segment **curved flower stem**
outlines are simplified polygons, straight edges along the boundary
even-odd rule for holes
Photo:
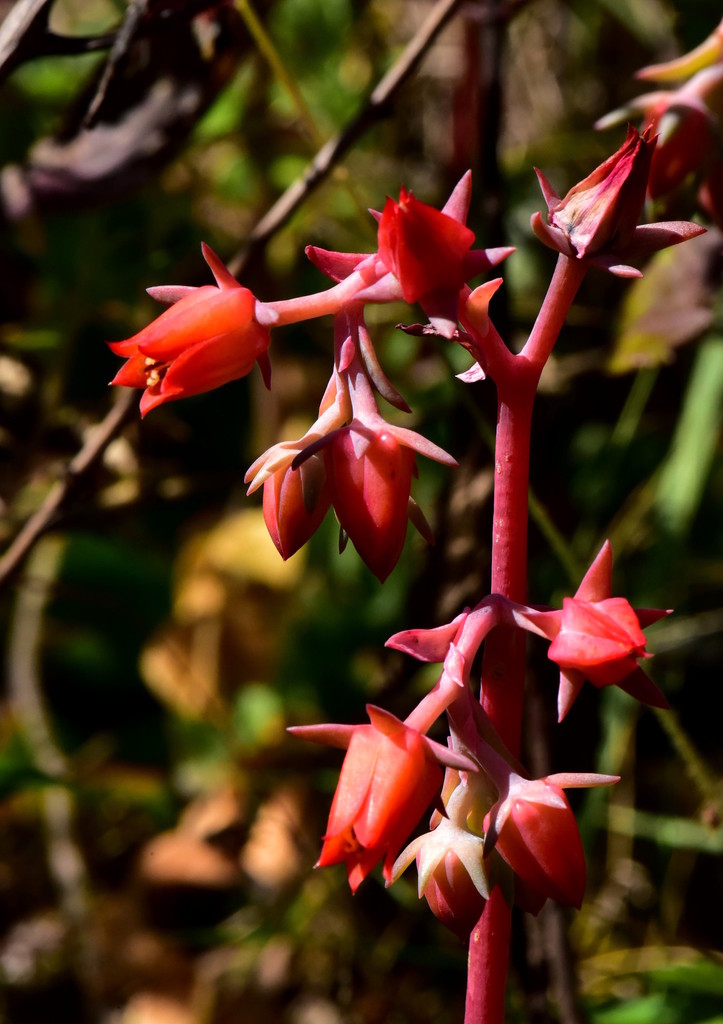
[[[257,301],[256,308],[256,317],[259,322],[271,327],[277,327],[317,317],[335,314],[345,309],[354,299],[357,292],[367,287],[387,271],[385,267],[375,266],[364,277],[355,269],[347,277],[327,289],[314,293],[268,303]],[[372,267],[373,253],[368,263]]]
[[[587,261],[570,258],[561,253],[558,258],[554,273],[544,301],[529,337],[520,355],[525,358],[538,369],[538,377],[550,355],[574,298],[587,270]]]
[[[568,311],[586,271],[586,264],[561,255],[533,329],[522,352],[508,361],[501,360],[494,376],[498,394],[492,548],[491,591],[523,604],[527,596],[527,534],[530,432],[533,406],[540,375],[553,348]],[[494,887],[479,921],[470,937],[465,1024],[504,1024],[504,995],[508,963],[512,911],[499,887]],[[492,630],[485,643],[480,701],[501,738],[515,758],[520,751],[526,659],[524,631],[503,623]]]

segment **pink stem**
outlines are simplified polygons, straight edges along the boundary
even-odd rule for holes
[[[560,253],[547,294],[527,342],[520,355],[526,358],[537,368],[538,378],[550,355],[574,298],[587,270],[587,261],[570,258]]]
[[[335,314],[341,311],[352,302],[357,293],[375,283],[379,276],[387,273],[384,267],[375,265],[362,274],[359,270],[355,270],[332,287],[316,293],[266,303],[258,301],[256,314],[258,321],[272,327],[276,327],[322,316]]]
[[[503,1024],[505,1017],[505,997],[508,953],[511,935],[511,920],[510,909],[500,888],[494,886],[481,916],[470,937],[468,979],[465,1012],[465,1024]]]
[[[498,413],[495,453],[495,484],[493,518],[491,590],[521,604],[526,600],[527,576],[527,532],[530,436],[532,411],[539,379],[585,272],[586,264],[561,255],[540,312],[523,351],[509,362],[501,359],[494,375],[498,393]],[[505,991],[511,927],[511,910],[500,888],[495,887],[470,938],[465,1024],[503,1024]],[[519,758],[526,663],[524,631],[502,623],[486,639],[482,667],[481,704],[505,744],[514,756]]]

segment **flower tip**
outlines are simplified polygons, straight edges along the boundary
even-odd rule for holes
[[[201,246],[203,256],[213,274],[219,289],[226,290],[242,287],[233,276],[220,258],[208,244],[202,241]]]
[[[146,292],[153,300],[169,305],[174,304],[197,290],[194,286],[186,286],[162,285],[160,286],[153,286],[146,288]]]
[[[261,372],[264,384],[267,390],[271,391],[271,363],[267,352],[263,352],[258,356],[256,361]]]
[[[560,202],[560,197],[551,185],[545,174],[538,167],[534,168],[544,198],[547,205],[548,209]]]

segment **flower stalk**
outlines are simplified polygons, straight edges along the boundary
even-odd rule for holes
[[[623,277],[640,275],[631,261],[700,233],[700,227],[683,222],[637,226],[657,141],[650,128],[640,135],[630,127],[624,145],[561,199],[541,172],[537,172],[549,211],[532,216],[533,231],[558,257],[547,293],[523,350],[515,355],[494,328],[488,309],[502,279],[468,284],[510,256],[511,249],[476,249],[466,218],[471,196],[471,178],[465,174],[442,209],[430,207],[402,188],[399,203],[388,197],[378,219],[378,250],[365,254],[306,249],[311,261],[334,283],[324,292],[264,303],[236,281],[214,253],[203,248],[217,285],[194,289],[165,285],[151,294],[173,306],[139,334],[112,347],[128,360],[113,383],[144,389],[141,411],[245,376],[257,361],[268,384],[270,331],[309,318],[333,315],[334,359],[315,423],[297,440],[277,441],[247,472],[250,493],[263,486],[264,521],[282,558],[293,557],[332,507],[341,529],[340,551],[349,540],[380,583],[391,573],[403,550],[410,520],[429,541],[433,535],[411,494],[419,454],[453,468],[455,459],[420,434],[382,415],[379,396],[403,415],[412,411],[382,369],[364,318],[366,304],[407,301],[421,306],[428,323],[406,325],[407,332],[461,345],[474,361],[460,378],[466,385],[490,377],[497,393],[490,593],[445,625],[396,633],[387,645],[442,668],[439,679],[403,720],[369,704],[369,724],[310,725],[291,729],[297,736],[346,750],[317,866],[344,865],[353,892],[379,863],[389,885],[415,860],[419,894],[444,924],[469,943],[465,1024],[503,1024],[513,903],[536,915],[548,899],[579,907],[583,901],[586,871],[583,846],[564,787],[611,785],[618,777],[573,772],[532,779],[521,762],[527,631],[549,643],[548,657],[561,671],[557,713],[564,718],[586,680],[598,688],[615,684],[644,703],[663,708],[666,700],[638,663],[649,657],[642,629],[667,612],[633,607],[612,592],[612,550],[606,542],[572,596],[557,610],[527,605],[527,546],[531,426],[538,384],[585,274],[593,266]],[[450,729],[446,744],[429,739],[428,732],[445,715]],[[429,831],[404,844],[432,805]],[[479,688],[471,672],[483,647]]]
[[[552,281],[532,331],[522,352],[504,364],[504,371],[497,377],[498,409],[494,462],[495,479],[491,560],[491,592],[521,603],[526,601],[529,463],[532,414],[538,381],[588,267],[560,253]],[[498,886],[494,888],[470,939],[468,959],[468,987],[464,1024],[504,1024],[504,990],[508,967],[511,909]],[[508,624],[497,625],[486,640],[482,666],[481,705],[512,755],[520,755],[526,661],[526,637],[523,631]]]

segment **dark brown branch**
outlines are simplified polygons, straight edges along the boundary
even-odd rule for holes
[[[100,80],[97,87],[95,94],[84,119],[83,126],[86,130],[92,128],[97,121],[99,112],[105,98],[108,87],[117,70],[120,63],[125,57],[139,29],[142,20],[148,11],[149,0],[131,0],[123,22],[116,34]]]
[[[57,482],[38,509],[28,520],[0,559],[0,588],[15,573],[41,535],[49,529],[55,516],[70,497],[81,481],[99,461],[111,440],[117,435],[137,401],[137,391],[124,389],[105,417],[91,432],[85,443],[69,463],[62,479]]]
[[[149,10],[139,23],[137,33],[135,24],[131,25],[132,31],[128,32],[129,16],[125,19],[119,30],[95,36],[59,35],[48,28],[49,15],[53,0],[17,0],[0,27],[0,81],[4,80],[17,66],[38,57],[53,56],[70,56],[114,48],[117,39],[125,30],[130,42],[131,35],[140,37],[162,32],[171,20],[177,18],[190,19],[200,12],[216,5],[219,0],[186,0],[158,10]],[[137,5],[132,5],[131,14],[135,12]]]

